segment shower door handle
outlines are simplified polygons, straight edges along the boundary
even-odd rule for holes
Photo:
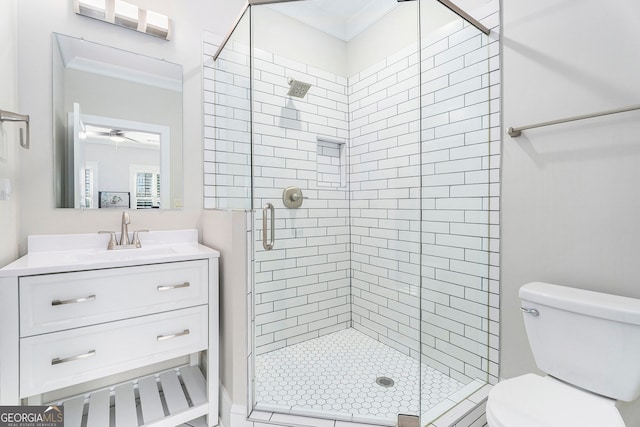
[[[272,250],[274,246],[275,240],[275,211],[274,206],[270,203],[266,203],[263,207],[262,235],[262,240],[263,246],[265,250]],[[267,241],[267,222],[268,210],[271,214],[270,227],[271,228],[270,235],[270,239],[271,240]]]

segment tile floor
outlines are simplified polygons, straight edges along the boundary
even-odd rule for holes
[[[377,341],[354,329],[348,329],[261,355],[256,357],[256,409],[308,416],[321,416],[338,420],[368,422],[377,421],[383,424],[396,423],[398,413],[417,415],[421,409],[424,414],[446,401],[449,397],[465,388],[464,384],[426,365],[422,365],[422,409],[418,398],[419,388],[419,362]],[[376,384],[376,377],[385,376],[394,380],[394,386],[386,388]]]

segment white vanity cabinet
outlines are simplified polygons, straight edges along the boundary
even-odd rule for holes
[[[29,254],[0,270],[0,405],[34,404],[62,404],[65,408],[65,426],[80,426],[84,417],[89,427],[128,426],[174,426],[205,416],[209,426],[218,425],[218,252],[197,244],[197,232],[190,230],[181,232],[150,232],[149,242],[167,242],[131,250],[105,251],[106,246],[77,252],[41,250],[50,248],[45,235],[29,238]],[[122,373],[130,374],[130,380],[92,390],[86,390],[86,382],[103,379]],[[142,368],[170,360],[185,361],[155,373],[134,377]],[[84,383],[83,391],[51,402],[42,398],[43,394],[63,389],[74,390]]]

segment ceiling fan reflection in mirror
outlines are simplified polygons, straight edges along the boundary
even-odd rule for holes
[[[128,142],[154,148],[158,148],[160,144],[160,134],[131,130],[114,129],[95,126],[90,125],[86,125],[84,133],[86,138],[91,137],[102,139],[106,139],[117,144],[124,142]]]

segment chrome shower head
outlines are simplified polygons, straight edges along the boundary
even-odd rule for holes
[[[288,78],[288,82],[290,86],[289,90],[287,94],[289,96],[294,96],[300,98],[304,98],[308,91],[311,87],[311,84],[306,83],[298,81],[292,78]]]

